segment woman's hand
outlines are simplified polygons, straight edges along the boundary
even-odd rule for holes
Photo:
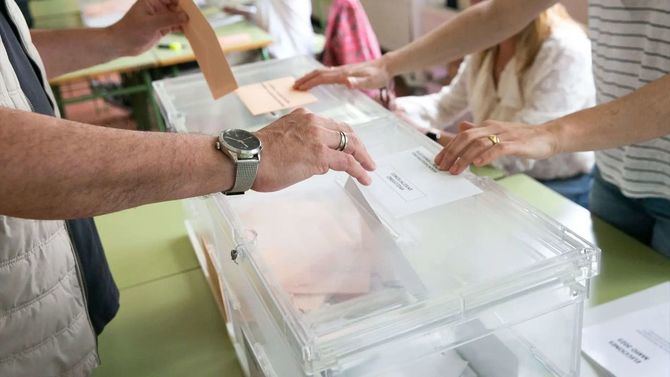
[[[435,164],[442,170],[447,170],[453,174],[460,174],[473,162],[477,167],[486,165],[503,156],[510,155],[524,158],[537,159],[545,159],[561,152],[558,139],[550,127],[546,125],[533,126],[524,124],[493,121],[484,121],[480,127],[466,121],[459,127],[460,131],[435,158]],[[496,135],[499,141],[495,143],[488,137]]]
[[[295,83],[294,88],[298,90],[308,90],[316,86],[326,84],[339,84],[344,85],[351,89],[374,89],[386,86],[393,77],[389,72],[383,57],[369,62],[319,69],[315,70],[300,78]]]

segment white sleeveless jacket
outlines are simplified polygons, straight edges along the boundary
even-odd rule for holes
[[[0,214],[0,376],[87,376],[99,363],[94,331],[89,318],[79,265],[64,221],[42,221],[13,218]],[[4,46],[0,40],[0,107],[31,111],[31,106],[21,87]],[[32,61],[39,67],[43,83],[51,102],[55,103],[40,56],[32,43],[29,31],[21,12],[13,0],[5,0],[10,20],[18,28],[20,40]]]

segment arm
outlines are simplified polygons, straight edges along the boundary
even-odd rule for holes
[[[393,76],[422,69],[434,64],[447,62],[493,45],[517,33],[537,16],[540,12],[554,4],[558,0],[488,0],[469,8],[428,34],[397,50],[389,53],[374,61],[355,65],[344,66],[333,69],[319,70],[314,71],[296,81],[296,89],[307,90],[320,84],[342,84],[352,88],[376,88],[385,86]]]
[[[435,162],[442,168],[456,174],[461,172],[471,163],[481,167],[503,156],[508,155],[527,158],[544,159],[560,153],[606,149],[649,140],[670,134],[670,95],[670,75],[666,75],[628,95],[601,105],[565,116],[538,126],[490,121],[485,121],[481,127],[471,129],[461,133],[442,151],[436,157]],[[487,139],[487,135],[498,135],[502,143],[495,146]]]
[[[232,161],[214,147],[216,138],[211,136],[140,132],[103,128],[0,107],[0,214],[25,218],[48,219],[76,218],[102,214],[148,203],[183,198],[228,190],[234,182]],[[363,184],[370,184],[370,178],[365,171],[374,169],[374,163],[354,134],[349,134],[349,146],[345,152],[334,151],[339,143],[339,130],[350,132],[348,126],[316,116],[303,110],[297,110],[256,133],[264,147],[257,177],[253,189],[259,191],[274,191],[331,169],[350,172]]]
[[[45,65],[48,77],[50,78],[112,60],[119,57],[140,54],[153,46],[165,34],[180,27],[188,18],[186,14],[177,8],[177,0],[141,0],[136,2],[124,17],[115,24],[106,28],[87,28],[56,30],[32,30],[31,37]]]
[[[522,82],[523,107],[505,120],[510,122],[537,125],[595,105],[595,90],[592,73],[590,44],[585,34],[577,26],[565,25],[554,31],[554,36],[544,42],[532,65],[525,73]],[[593,163],[593,153],[570,153],[545,160],[526,159],[513,156],[504,156],[494,162],[494,166],[513,174],[524,171],[536,178],[549,179],[574,176],[591,170]]]

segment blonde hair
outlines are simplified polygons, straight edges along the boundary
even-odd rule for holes
[[[551,35],[552,28],[556,27],[562,23],[570,23],[578,25],[570,16],[562,4],[556,4],[539,14],[535,19],[522,30],[514,36],[516,43],[516,55],[517,72],[519,77],[523,77],[526,71],[532,66],[537,55],[546,39]],[[489,55],[493,56],[497,55],[498,45],[495,45],[481,52],[475,54],[474,62],[477,67],[481,65]]]

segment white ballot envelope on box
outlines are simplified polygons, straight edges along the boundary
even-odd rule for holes
[[[371,186],[367,187],[360,186],[365,199],[375,208],[374,203],[379,203],[393,218],[400,218],[451,202],[476,195],[482,192],[479,188],[462,176],[453,176],[447,172],[439,171],[433,162],[434,156],[423,146],[389,155],[377,161],[377,168],[372,174],[373,181]]]

